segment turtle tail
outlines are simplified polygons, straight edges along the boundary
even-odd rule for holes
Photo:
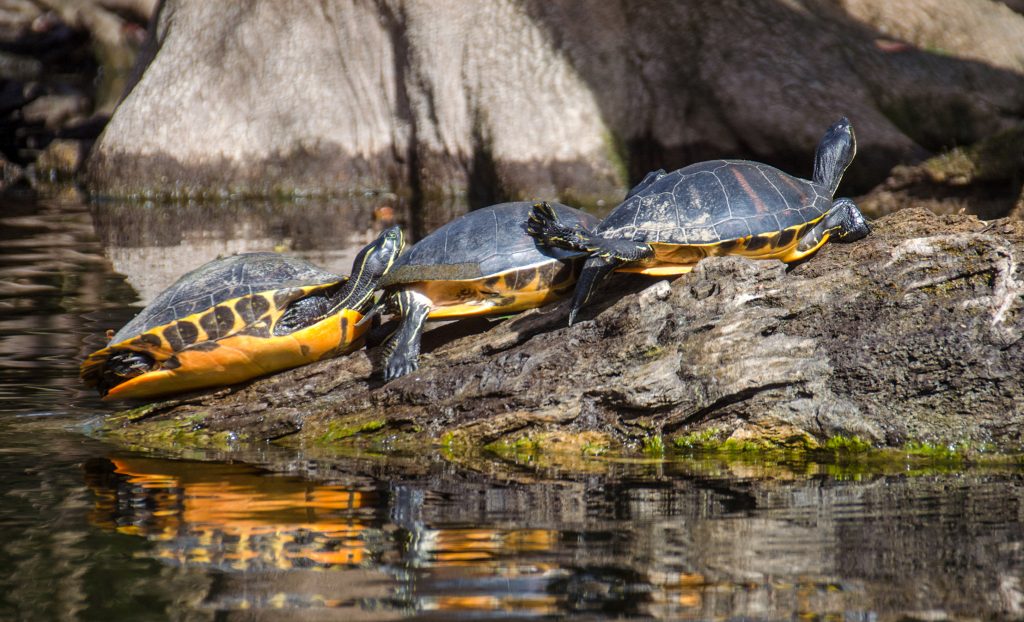
[[[546,201],[534,204],[526,224],[526,230],[529,235],[545,246],[588,252],[594,251],[593,238],[584,228],[566,226],[559,222],[556,213]]]

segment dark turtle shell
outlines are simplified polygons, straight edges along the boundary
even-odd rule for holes
[[[668,173],[660,171],[649,174],[599,226],[594,232],[605,238],[623,238],[646,242],[679,245],[705,245],[785,230],[819,220],[831,208],[833,201],[826,187],[795,177],[765,164],[740,160],[715,160],[696,164]]]
[[[533,202],[511,202],[491,206],[468,213],[444,225],[421,240],[401,257],[381,282],[382,287],[425,281],[455,281],[472,280],[515,270],[547,261],[565,259],[580,256],[581,252],[539,245],[526,231],[525,227]],[[562,223],[593,228],[598,224],[598,218],[560,203],[549,203]]]
[[[364,317],[357,310],[341,309],[336,317],[324,318],[309,325],[290,326],[286,339],[276,338],[275,330],[287,316],[294,302],[317,293],[328,293],[345,283],[348,279],[319,269],[305,262],[271,253],[250,253],[215,260],[187,274],[162,293],[110,339],[107,346],[87,356],[78,370],[85,385],[97,387],[104,399],[144,398],[207,387],[232,384],[274,371],[307,363],[345,352],[359,338],[358,322]]]
[[[304,286],[341,282],[347,279],[323,270],[305,261],[271,252],[239,254],[214,260],[186,274],[159,295],[144,309],[116,333],[109,343],[116,344],[156,328],[215,307],[221,302],[279,288],[283,297],[293,297],[292,289]]]

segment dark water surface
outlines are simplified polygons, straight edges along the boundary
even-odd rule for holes
[[[538,474],[494,461],[486,474],[455,467],[438,455],[415,462],[353,459],[325,466],[318,455],[262,446],[234,455],[203,455],[211,461],[172,459],[114,448],[86,434],[97,417],[112,410],[77,385],[77,361],[136,311],[129,304],[151,296],[183,272],[223,252],[278,249],[347,274],[353,252],[383,218],[383,202],[178,206],[106,204],[88,208],[74,194],[37,203],[0,204],[0,569],[0,619],[164,620],[617,619],[815,619],[858,620],[1021,619],[1024,615],[1024,492],[1018,467],[964,470],[944,464],[883,471],[814,464],[704,458],[641,462],[584,461],[581,475],[542,469]],[[273,474],[245,462],[289,463],[312,478]],[[409,220],[401,205],[390,205],[399,221]]]

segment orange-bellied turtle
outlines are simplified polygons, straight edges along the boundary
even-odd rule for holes
[[[367,326],[360,323],[371,304],[379,281],[394,264],[405,244],[401,229],[392,226],[357,254],[350,277],[339,277],[301,260],[272,253],[248,253],[217,259],[183,276],[113,336],[108,346],[88,356],[79,372],[85,384],[96,387],[104,399],[144,398],[234,383],[354,350]]]
[[[510,313],[540,306],[567,293],[575,283],[584,253],[541,246],[527,234],[525,224],[533,202],[511,202],[478,209],[449,222],[421,240],[399,259],[395,266],[382,280],[387,307],[401,315],[399,327],[385,344],[386,359],[384,378],[389,381],[417,369],[421,335],[425,319],[460,318],[485,314]],[[596,216],[553,202],[550,207],[562,222],[586,227],[598,224]]]
[[[843,174],[857,152],[852,125],[844,117],[828,129],[816,151],[813,180],[798,179],[766,164],[740,160],[716,160],[694,164],[667,174],[663,170],[650,173],[596,228],[589,230],[560,221],[557,215],[540,203],[529,216],[528,231],[542,243],[589,253],[575,291],[569,318],[570,325],[602,281],[613,270],[659,275],[688,273],[703,256],[734,254],[793,262],[808,258],[833,236],[841,242],[857,241],[870,233],[869,226],[852,200],[845,198],[832,201]]]

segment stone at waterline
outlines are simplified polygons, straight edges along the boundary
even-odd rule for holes
[[[613,445],[661,434],[668,438],[706,429],[742,439],[799,439],[803,443],[821,442],[836,435],[856,436],[881,446],[899,446],[909,441],[991,443],[1006,450],[1018,447],[1024,427],[1024,267],[1024,223],[1008,220],[984,222],[968,216],[940,216],[914,208],[875,221],[873,235],[850,245],[828,245],[813,259],[788,271],[783,264],[732,257],[708,259],[667,286],[624,274],[574,327],[565,328],[567,303],[524,313],[482,334],[460,338],[424,355],[420,371],[386,385],[370,377],[372,353],[312,365],[229,391],[156,406],[110,423],[112,434],[134,444],[158,443],[176,430],[189,430],[191,443],[229,433],[253,439],[358,442],[363,437],[387,438],[390,447],[418,447],[447,438],[471,447],[549,432],[596,433]]]
[[[86,148],[82,141],[66,139],[58,139],[53,141],[41,152],[36,161],[36,177],[43,181],[56,181],[70,179],[78,172],[84,161]]]

